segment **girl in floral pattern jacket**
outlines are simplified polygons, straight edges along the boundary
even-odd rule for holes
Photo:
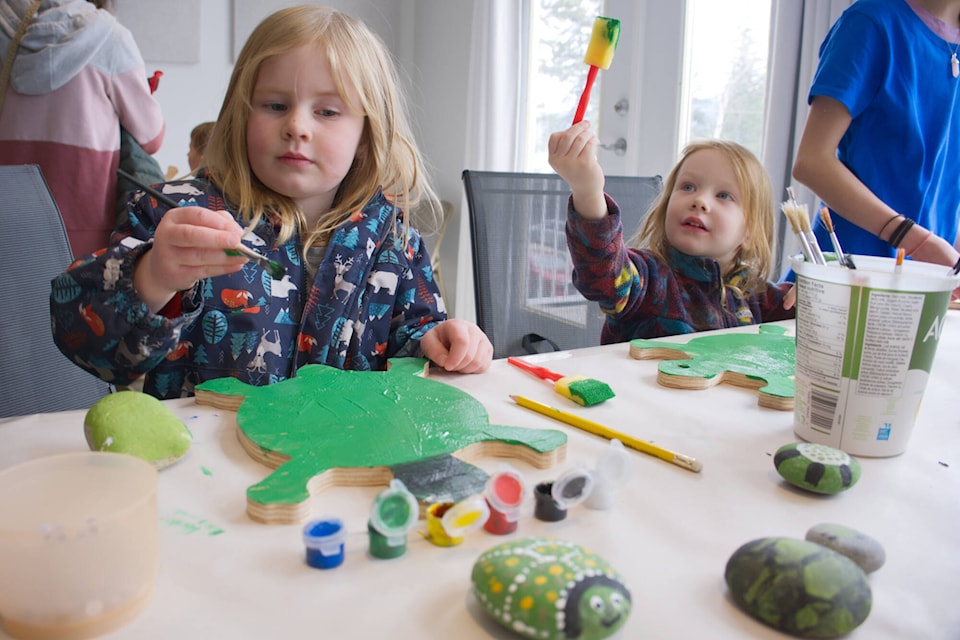
[[[768,282],[773,242],[774,202],[767,172],[752,153],[736,143],[714,140],[690,144],[668,176],[663,189],[630,247],[624,242],[618,204],[603,193],[604,177],[596,157],[597,139],[586,123],[578,123],[565,131],[552,134],[549,144],[550,164],[572,189],[567,221],[567,241],[574,265],[573,283],[587,299],[597,301],[606,315],[601,342],[609,343],[710,330],[792,318],[796,312],[783,302],[791,285]]]
[[[422,163],[403,111],[393,65],[382,42],[361,22],[336,11],[310,4],[278,11],[263,21],[250,36],[237,61],[213,135],[206,150],[207,169],[198,179],[162,184],[160,190],[180,205],[173,209],[145,194],[136,194],[106,249],[80,259],[53,281],[51,304],[54,338],[61,351],[79,365],[112,384],[127,385],[142,377],[144,391],[163,399],[192,394],[195,385],[210,378],[232,376],[259,386],[291,377],[301,365],[317,363],[355,370],[384,369],[388,357],[423,356],[449,371],[480,372],[489,367],[493,347],[475,324],[448,319],[420,234],[404,218],[403,209],[437,200],[424,178]],[[226,251],[242,243],[287,269],[279,280],[258,264]]]

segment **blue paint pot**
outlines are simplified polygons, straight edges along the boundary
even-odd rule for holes
[[[344,544],[346,533],[342,519],[330,517],[311,521],[303,527],[303,540],[306,547],[306,561],[309,566],[321,569],[330,569],[340,566],[344,559]]]

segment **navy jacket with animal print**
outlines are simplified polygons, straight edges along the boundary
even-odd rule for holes
[[[286,276],[277,282],[258,264],[249,261],[240,272],[199,281],[194,288],[174,298],[158,315],[150,312],[135,291],[132,280],[135,260],[151,247],[154,230],[167,208],[139,192],[131,202],[128,218],[120,223],[106,250],[82,258],[52,281],[51,309],[54,340],[62,352],[80,366],[107,381],[124,387],[143,376],[143,390],[161,399],[191,395],[196,384],[212,378],[231,376],[253,385],[266,385],[292,376],[303,364],[320,363],[343,369],[382,370],[391,357],[421,356],[419,338],[447,316],[420,233],[410,228],[406,245],[400,246],[394,223],[394,206],[380,193],[334,232],[313,282],[307,282],[299,235],[277,247],[275,225],[265,220],[243,238],[244,244],[287,267]],[[229,208],[219,190],[204,179],[163,184],[162,190],[183,205],[196,205],[216,210]]]

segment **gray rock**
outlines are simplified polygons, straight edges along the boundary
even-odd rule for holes
[[[816,543],[834,550],[848,557],[863,569],[866,573],[870,573],[882,567],[885,561],[885,551],[882,545],[871,537],[856,530],[839,524],[823,523],[815,526],[808,530],[805,537],[807,541]]]

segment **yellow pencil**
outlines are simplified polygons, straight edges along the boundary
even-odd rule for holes
[[[702,468],[702,463],[696,459],[685,455],[676,453],[653,444],[616,431],[600,424],[581,417],[529,399],[522,396],[512,395],[509,397],[519,405],[559,421],[605,438],[620,440],[624,445],[695,472],[700,472]]]

